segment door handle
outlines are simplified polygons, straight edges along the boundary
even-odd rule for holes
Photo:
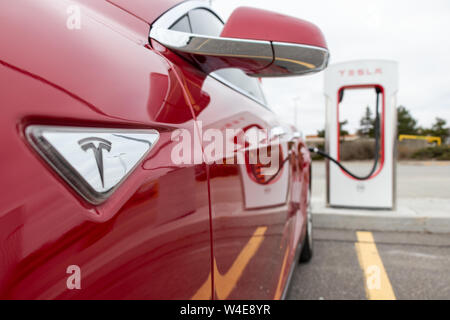
[[[298,131],[294,132],[292,135],[292,139],[303,139],[303,133]]]
[[[285,129],[281,126],[276,126],[272,128],[271,127],[270,134],[270,139],[280,138],[285,136],[287,133]]]

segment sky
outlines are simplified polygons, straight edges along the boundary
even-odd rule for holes
[[[398,61],[400,70],[399,83],[398,104],[408,108],[421,126],[430,127],[436,117],[444,118],[450,124],[450,0],[421,1],[417,0],[379,0],[375,1],[343,0],[212,0],[212,8],[226,21],[234,9],[240,6],[250,6],[273,11],[307,20],[319,26],[324,34],[331,54],[330,64],[353,60],[368,59],[384,59]],[[263,88],[270,106],[285,121],[295,124],[293,108],[298,107],[297,125],[305,135],[316,134],[318,129],[323,129],[325,121],[325,103],[323,91],[323,73],[313,75],[293,78],[268,79],[263,81]]]

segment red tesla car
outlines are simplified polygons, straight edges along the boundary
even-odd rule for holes
[[[329,54],[320,29],[305,21],[253,8],[237,8],[225,25],[204,1],[150,0],[16,0],[0,2],[0,99],[2,114],[0,118],[1,173],[0,192],[0,298],[5,299],[278,299],[284,296],[293,270],[298,260],[308,261],[312,254],[311,214],[309,209],[310,157],[299,131],[280,121],[267,105],[258,78],[302,75],[320,71],[327,66]],[[260,148],[249,143],[239,135],[256,130],[267,133],[268,154],[279,163],[275,169],[260,159]]]

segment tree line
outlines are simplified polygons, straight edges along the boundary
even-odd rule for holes
[[[444,143],[445,143],[450,136],[450,127],[447,126],[447,122],[444,118],[437,117],[431,127],[425,128],[418,125],[418,121],[413,117],[408,109],[403,106],[399,106],[397,110],[397,127],[398,135],[412,135],[429,136],[440,137]],[[374,138],[376,132],[375,128],[376,120],[374,115],[369,106],[367,106],[364,115],[360,121],[360,126],[357,132],[358,136],[370,138]],[[341,136],[348,135],[348,131],[344,127],[348,124],[347,120],[342,122],[340,122]],[[318,137],[325,137],[325,130],[318,130]]]

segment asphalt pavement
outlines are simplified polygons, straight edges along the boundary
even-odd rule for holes
[[[325,162],[313,162],[313,219],[315,224],[314,235],[314,257],[309,263],[297,265],[286,299],[326,300],[395,299],[441,299],[450,300],[450,233],[446,232],[450,215],[450,162],[400,162],[397,167],[398,204],[400,210],[389,212],[361,212],[345,209],[339,210],[325,208]],[[367,163],[351,163],[355,170],[366,170]],[[398,232],[403,229],[422,232]],[[434,225],[429,224],[434,221]]]
[[[386,275],[386,279],[381,284],[382,288],[387,281],[390,285],[391,292],[384,292],[383,288],[374,291],[376,296],[377,291],[382,295],[377,298],[396,299],[441,299],[450,300],[450,235],[445,235],[387,232],[372,232],[380,267]],[[361,260],[364,259],[364,254],[358,253],[357,247],[358,239],[356,231],[314,229],[314,257],[309,263],[298,265],[294,273],[287,298],[293,300],[299,299],[306,300],[344,300],[348,299],[357,300],[374,299],[368,289],[372,276],[364,271]]]

